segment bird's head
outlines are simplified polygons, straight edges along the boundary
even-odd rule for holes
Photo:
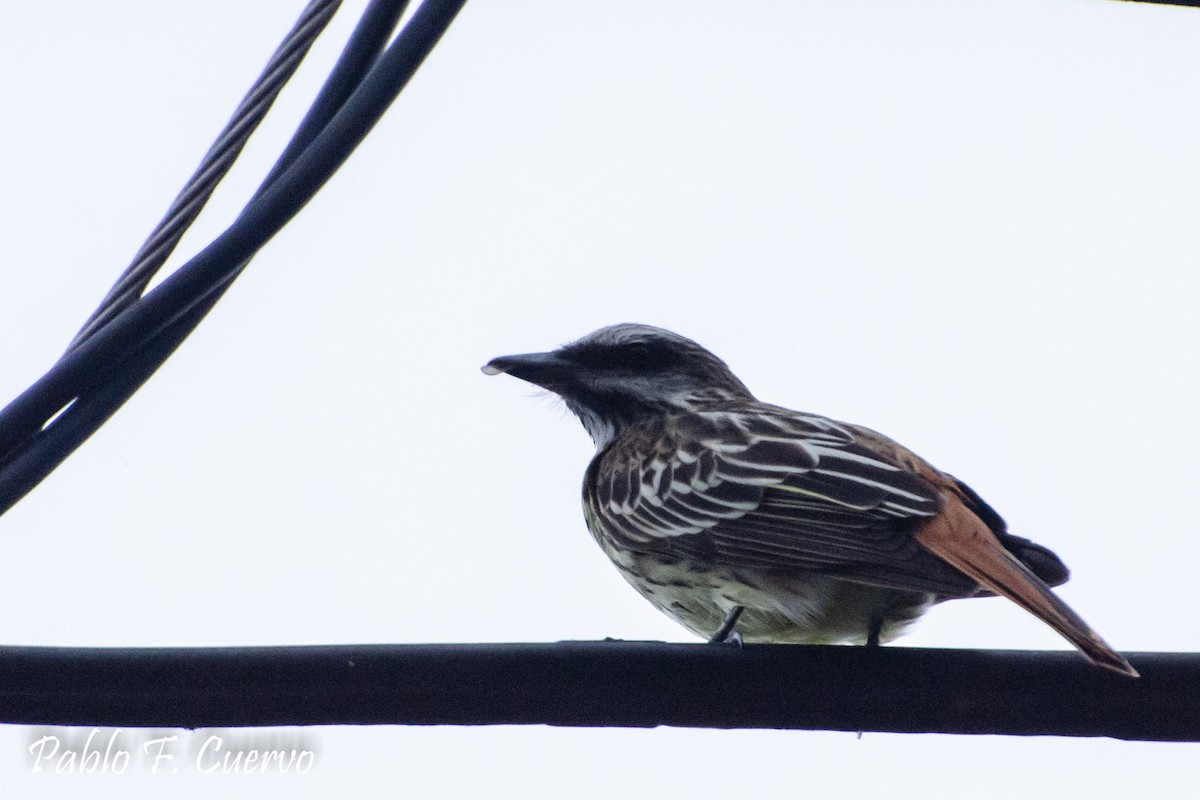
[[[551,352],[496,357],[481,369],[488,375],[505,373],[544,388],[562,397],[569,409],[578,416],[600,449],[631,425],[648,418],[695,409],[708,402],[736,399],[754,399],[750,392],[720,359],[690,339],[657,327],[627,323],[605,327]]]

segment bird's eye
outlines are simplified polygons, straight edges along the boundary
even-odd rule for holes
[[[633,342],[614,349],[609,360],[610,367],[638,371],[652,370],[662,366],[660,355],[655,349],[643,342]]]

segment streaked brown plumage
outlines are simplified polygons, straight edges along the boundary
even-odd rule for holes
[[[554,352],[494,358],[484,372],[511,374],[559,394],[592,435],[598,450],[584,478],[584,509],[589,530],[628,581],[655,605],[698,635],[710,637],[728,620],[748,642],[855,642],[892,640],[936,601],[995,593],[1006,596],[1050,625],[1098,665],[1132,676],[1137,673],[1048,588],[1068,578],[1066,568],[1050,550],[1008,533],[1002,518],[968,487],[876,431],[759,402],[719,359],[692,341],[662,329],[630,324],[606,327]]]

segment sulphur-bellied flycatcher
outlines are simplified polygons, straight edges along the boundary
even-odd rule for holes
[[[867,428],[759,402],[721,360],[688,338],[647,325],[622,324],[603,328],[553,352],[498,357],[482,368],[489,374],[506,373],[558,394],[592,436],[598,450],[585,474],[583,492],[586,522],[594,537],[627,580],[652,603],[693,632],[720,640],[736,632],[747,642],[877,642],[892,640],[933,604],[948,599],[999,593],[1047,623],[1098,665],[1135,677],[1138,673],[1049,588],[1067,581],[1067,567],[1048,549],[1009,533],[1002,518],[966,485],[890,439]]]

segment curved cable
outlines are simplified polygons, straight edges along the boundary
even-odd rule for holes
[[[425,0],[382,55],[374,55],[391,33],[382,21],[399,19],[404,3],[373,2],[362,19],[373,26],[365,33],[363,23],[323,93],[271,174],[235,222],[206,248],[152,290],[109,315],[103,325],[90,328],[48,372],[0,412],[0,513],[7,510],[78,447],[146,380],[195,327],[256,252],[311,199],[363,139],[408,82],[459,11],[466,0]]]
[[[260,76],[242,101],[193,174],[127,268],[69,345],[68,352],[130,305],[136,302],[206,204],[216,187],[225,176],[289,79],[341,4],[341,0],[313,0],[272,56]]]

